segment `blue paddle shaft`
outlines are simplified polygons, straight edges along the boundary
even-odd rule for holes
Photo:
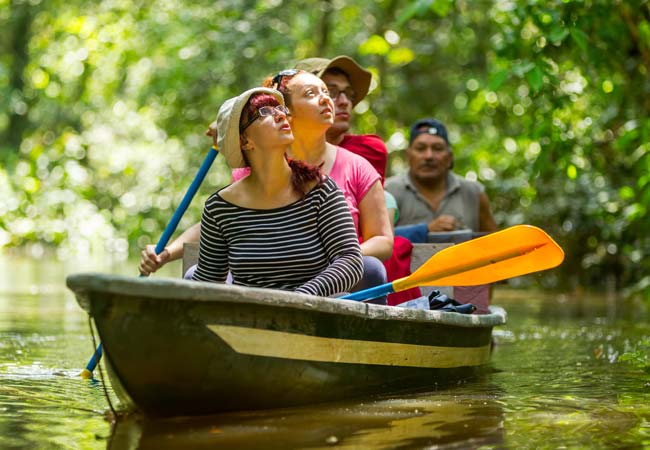
[[[217,149],[211,148],[198,171],[194,179],[165,229],[158,242],[155,249],[156,254],[161,254],[169,240],[175,231],[182,217],[189,206],[211,166],[218,153]]]
[[[97,348],[93,354],[86,367],[86,371],[87,370],[92,373],[94,369],[97,365],[102,356],[102,344],[100,343]]]
[[[217,155],[219,153],[213,146],[206,156],[194,179],[185,194],[181,202],[167,225],[156,246],[155,251],[157,255],[163,251],[169,240],[175,231],[181,219],[199,188]],[[86,370],[90,373],[90,377],[102,357],[102,344],[100,343],[86,366]],[[145,277],[141,273],[139,277]]]
[[[374,299],[383,295],[389,294],[394,292],[393,285],[392,283],[387,283],[382,285],[356,292],[338,298],[343,299],[355,300],[357,301]]]

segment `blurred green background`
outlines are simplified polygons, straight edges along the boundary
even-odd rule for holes
[[[391,174],[404,170],[403,154],[409,124],[420,117],[436,117],[447,123],[456,157],[456,172],[486,184],[499,227],[527,222],[542,227],[565,248],[567,262],[539,280],[549,287],[603,289],[650,298],[650,221],[645,217],[650,201],[650,113],[650,3],[645,0],[618,1],[528,0],[514,1],[422,0],[410,1],[154,0],[150,1],[0,0],[0,252],[24,251],[36,258],[52,255],[62,258],[101,253],[123,258],[156,241],[193,178],[211,143],[203,134],[223,100],[260,83],[262,79],[306,57],[348,54],[374,72],[371,94],[357,106],[355,132],[380,134],[389,146]],[[199,220],[204,198],[230,179],[223,158],[219,158],[180,225],[180,230]]]

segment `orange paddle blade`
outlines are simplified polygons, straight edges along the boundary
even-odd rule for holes
[[[560,246],[547,234],[539,228],[528,225],[518,225],[482,237],[446,248],[434,255],[411,275],[393,282],[395,293],[416,286],[438,285],[465,286],[485,284],[556,267],[564,260],[564,253]]]

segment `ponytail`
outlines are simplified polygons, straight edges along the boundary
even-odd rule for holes
[[[320,168],[302,161],[293,159],[285,155],[287,161],[291,170],[291,182],[294,190],[304,195],[309,191],[309,185],[314,181],[318,181],[318,185],[323,182],[323,177]]]

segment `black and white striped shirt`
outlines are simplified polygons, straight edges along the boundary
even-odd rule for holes
[[[192,279],[201,281],[224,282],[230,269],[234,279],[233,284],[255,287],[289,290],[323,296],[349,291],[360,280],[363,270],[363,263],[357,235],[347,204],[341,192],[331,179],[327,178],[322,184],[312,189],[304,198],[284,207],[266,210],[244,208],[225,201],[217,192],[208,198],[203,211],[198,265]]]

